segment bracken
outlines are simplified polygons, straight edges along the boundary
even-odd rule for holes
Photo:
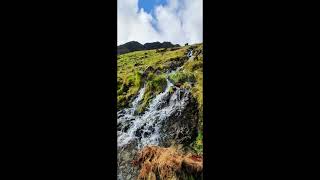
[[[160,179],[167,180],[190,179],[202,179],[203,161],[202,156],[195,155],[190,153],[185,153],[178,147],[173,147],[165,148],[157,146],[147,146],[141,150],[138,154],[137,159],[133,161],[133,164],[140,167],[140,171],[138,179],[143,180],[153,180]]]

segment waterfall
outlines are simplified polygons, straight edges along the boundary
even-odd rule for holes
[[[164,91],[153,98],[144,112],[139,114],[135,112],[140,105],[145,93],[145,85],[139,90],[129,107],[123,109],[117,112],[117,135],[118,157],[123,162],[120,169],[118,163],[118,179],[122,180],[127,176],[131,176],[131,168],[123,167],[124,166],[128,166],[128,155],[122,155],[122,152],[129,153],[133,151],[142,149],[145,145],[161,145],[170,135],[165,133],[163,130],[164,124],[169,121],[175,121],[174,117],[180,116],[182,111],[186,108],[189,100],[190,94],[189,90],[179,88],[173,85],[168,78],[170,74],[180,70],[183,67],[178,67],[177,69],[166,72],[167,76],[166,81],[166,87]],[[188,54],[191,55],[190,60],[192,56],[192,52]],[[124,169],[125,168],[126,173],[123,173]],[[169,92],[172,87],[173,91]]]
[[[144,92],[144,87],[139,91],[138,95],[132,104],[133,106],[118,112],[118,125],[121,129],[118,129],[118,147],[122,148],[121,147],[133,141],[137,141],[139,149],[147,145],[158,145],[164,135],[159,133],[163,122],[171,115],[175,112],[175,113],[180,112],[183,108],[187,100],[188,100],[186,95],[181,97],[181,94],[187,94],[188,91],[177,88],[171,95],[169,92],[170,88],[174,85],[166,78],[167,84],[166,89],[161,93],[156,96],[151,102],[144,113],[141,115],[135,115],[134,112],[138,104],[141,100]]]

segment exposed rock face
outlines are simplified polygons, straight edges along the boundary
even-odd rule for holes
[[[170,59],[171,60],[163,64],[163,68],[166,70],[170,70],[171,71],[177,69],[177,68],[182,66],[188,59],[188,58],[184,56],[185,57],[178,57]]]
[[[178,94],[179,98],[187,98],[188,100],[186,105],[185,108],[180,111],[175,111],[164,123],[160,132],[165,135],[162,142],[161,141],[160,146],[168,147],[174,144],[180,144],[187,145],[193,141],[196,137],[197,132],[196,132],[198,120],[197,102],[196,101],[191,95],[191,93],[183,89],[180,89]]]
[[[133,166],[132,162],[136,155],[138,151],[137,145],[137,141],[133,141],[129,143],[124,147],[120,149],[118,149],[118,161],[117,159],[118,164],[117,168],[118,174],[118,180],[127,180],[136,179],[136,178],[138,175],[138,171],[139,171],[138,167],[134,166]]]

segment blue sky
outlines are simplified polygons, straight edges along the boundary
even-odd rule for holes
[[[138,2],[138,6],[139,8],[143,8],[146,12],[151,13],[153,9],[156,5],[162,5],[166,4],[166,1],[168,0],[139,0]]]
[[[186,43],[193,44],[202,42],[203,36],[203,26],[202,19],[203,11],[202,4],[203,0],[117,0],[117,44],[119,45],[131,41],[137,41],[143,44],[149,42],[153,42],[157,41],[161,42],[165,41],[169,41],[173,43],[182,45]]]

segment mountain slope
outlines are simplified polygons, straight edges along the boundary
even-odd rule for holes
[[[117,74],[117,81],[118,133],[118,160],[120,176],[129,179],[133,177],[137,177],[139,169],[130,164],[138,152],[144,153],[149,144],[158,145],[154,150],[160,153],[159,157],[166,155],[159,152],[166,153],[168,149],[162,149],[175,145],[182,145],[184,153],[191,153],[196,154],[195,157],[202,156],[202,121],[203,107],[202,103],[203,95],[202,85],[203,73],[203,59],[202,44],[195,44],[190,46],[156,49],[158,50],[142,50],[118,55],[117,62],[118,69]],[[148,165],[144,161],[139,162],[140,166]],[[157,168],[168,167],[165,165]],[[185,155],[178,153],[182,157]],[[158,160],[154,160],[156,165]],[[157,172],[147,172],[152,173],[157,174]]]

